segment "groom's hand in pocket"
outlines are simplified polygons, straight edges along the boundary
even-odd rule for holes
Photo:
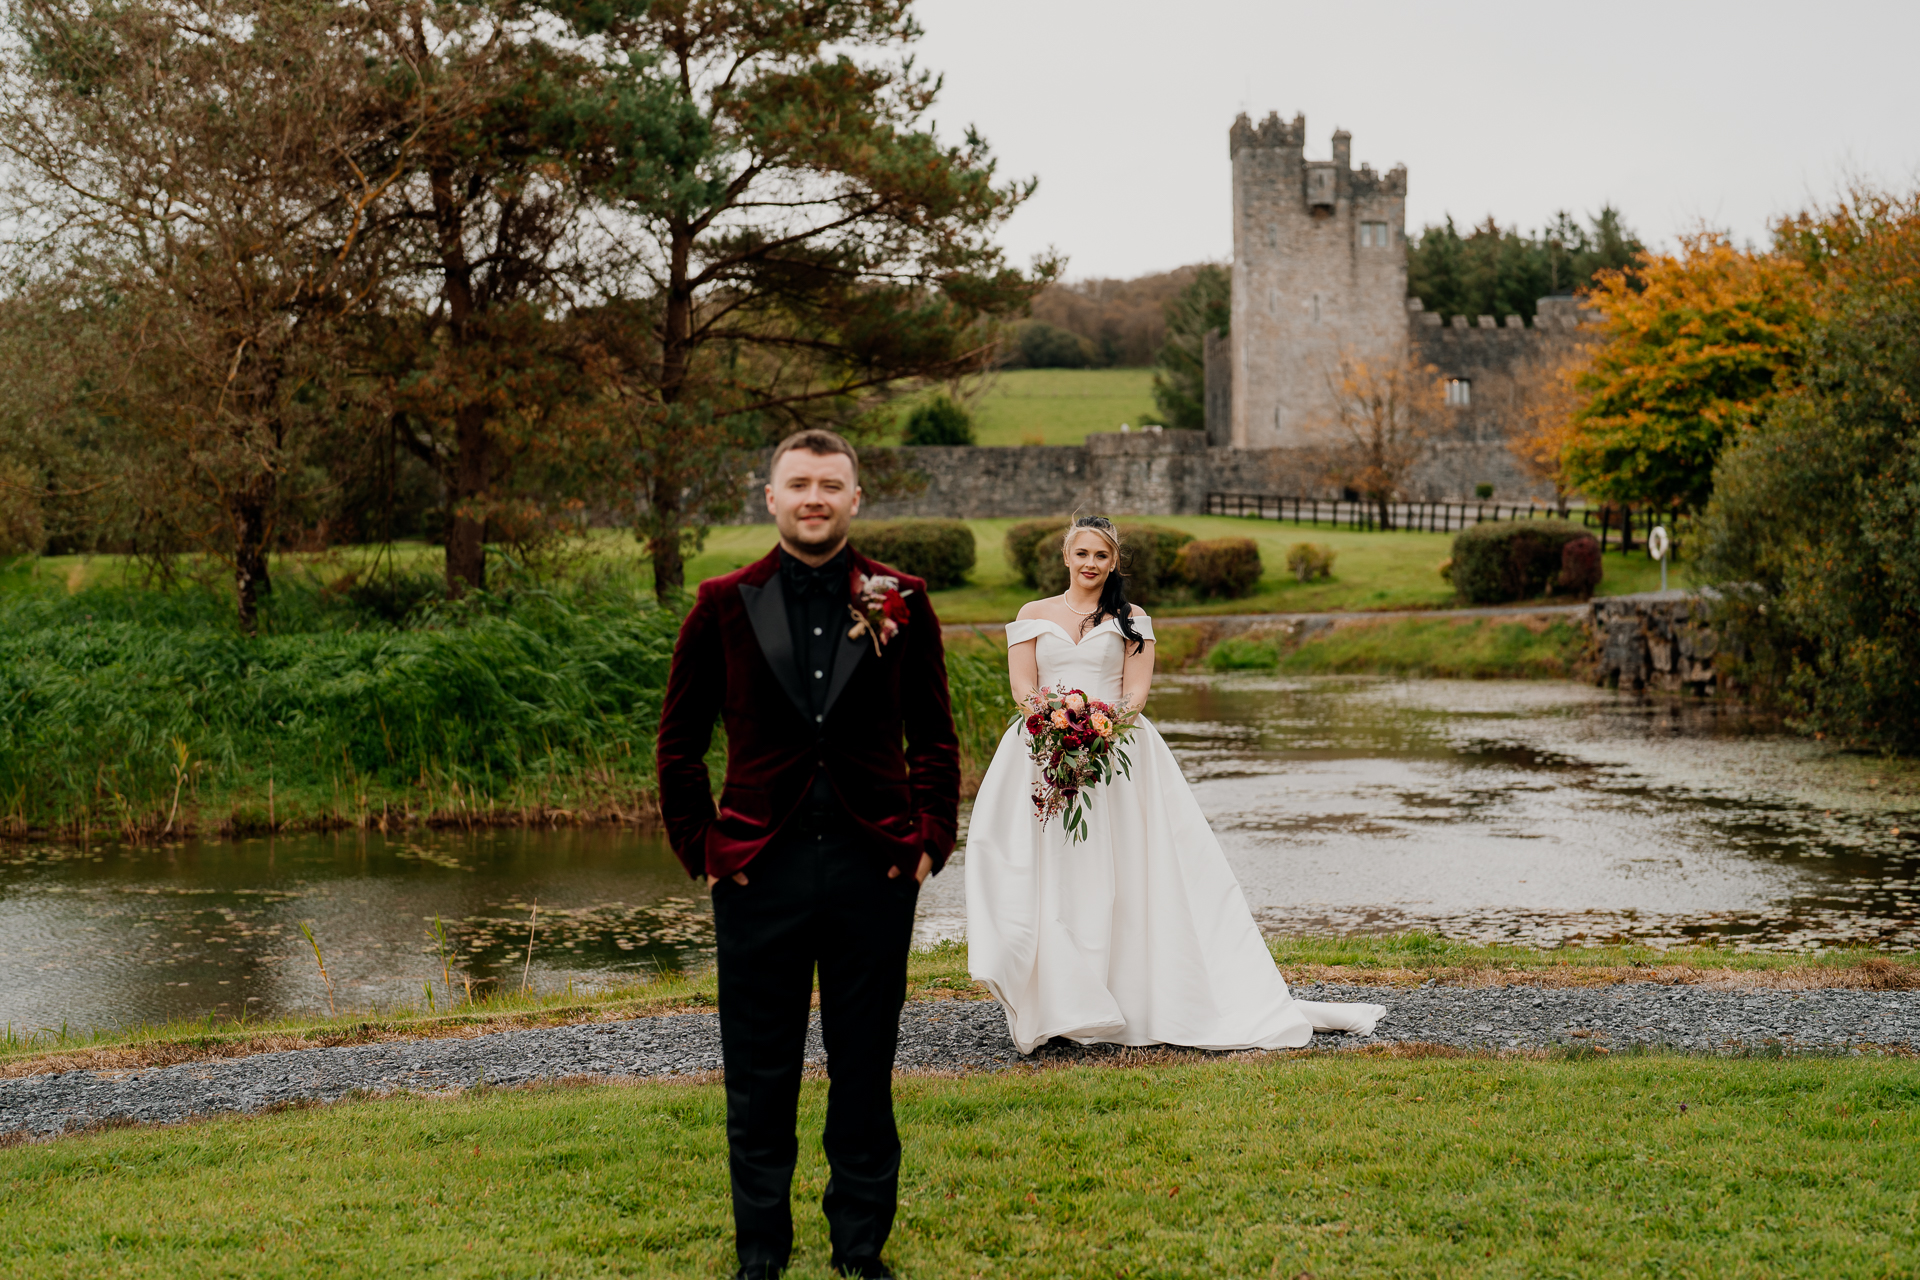
[[[932,861],[929,854],[923,853],[920,858],[914,877],[917,884],[923,884],[931,873],[932,867]],[[901,874],[900,868],[896,865],[889,867],[888,878],[898,878]]]
[[[736,872],[729,878],[739,885],[744,886],[749,882],[745,872]],[[719,882],[720,877],[709,874],[706,878],[710,889]]]

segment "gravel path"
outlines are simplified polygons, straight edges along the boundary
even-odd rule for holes
[[[259,1110],[288,1103],[335,1100],[355,1092],[452,1091],[484,1083],[504,1086],[571,1077],[665,1077],[720,1069],[717,1015],[692,1013],[611,1023],[504,1032],[460,1040],[422,1040],[275,1053],[133,1071],[75,1071],[0,1081],[0,1134],[50,1135],[107,1121],[172,1122],[210,1113]],[[1636,984],[1574,989],[1425,987],[1406,991],[1305,984],[1295,990],[1304,999],[1378,1001],[1390,1010],[1372,1038],[1315,1037],[1317,1049],[1402,1041],[1496,1050],[1583,1044],[1615,1048],[1642,1043],[1702,1052],[1745,1051],[1777,1045],[1788,1051],[1859,1052],[1881,1048],[1920,1049],[1920,992],[1721,990]],[[995,1070],[1023,1060],[1007,1038],[1004,1017],[991,1002],[952,1000],[909,1004],[902,1016],[899,1069]],[[1027,1061],[1099,1057],[1113,1050],[1056,1043]],[[809,1062],[824,1063],[816,1019],[807,1044]]]

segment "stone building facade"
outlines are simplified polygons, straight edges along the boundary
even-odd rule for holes
[[[1256,126],[1243,113],[1228,130],[1233,189],[1234,249],[1230,332],[1206,342],[1206,432],[1212,444],[1243,449],[1310,448],[1327,443],[1324,427],[1332,417],[1334,380],[1343,358],[1388,363],[1410,358],[1449,383],[1449,421],[1408,483],[1408,499],[1466,498],[1480,484],[1492,484],[1503,498],[1552,497],[1550,487],[1524,474],[1504,444],[1515,425],[1522,376],[1533,365],[1556,360],[1584,337],[1585,316],[1570,297],[1542,299],[1533,325],[1517,317],[1441,317],[1407,296],[1406,168],[1351,167],[1351,135],[1336,129],[1329,162],[1305,159],[1306,123],[1303,115],[1286,124],[1274,113]]]
[[[1241,448],[1308,446],[1332,403],[1328,379],[1348,353],[1367,359],[1392,357],[1405,349],[1407,335],[1405,230],[1406,169],[1402,166],[1380,175],[1367,165],[1351,168],[1351,134],[1334,131],[1331,161],[1305,160],[1306,123],[1304,115],[1284,124],[1275,113],[1256,127],[1243,113],[1230,128],[1234,251],[1230,321],[1232,418],[1225,443]]]

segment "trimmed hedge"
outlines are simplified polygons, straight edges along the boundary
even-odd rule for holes
[[[1195,539],[1187,532],[1147,523],[1121,523],[1116,526],[1122,542],[1121,571],[1127,575],[1126,592],[1130,602],[1149,605],[1180,582],[1179,559],[1180,549]],[[1070,522],[1064,518],[1021,522],[1009,529],[1004,543],[1006,559],[1028,586],[1044,594],[1058,594],[1066,589],[1067,574],[1058,550]]]
[[[1603,577],[1602,551],[1597,540],[1590,536],[1569,541],[1562,546],[1561,567],[1557,583],[1558,589],[1578,596],[1583,599],[1591,596]]]
[[[1214,540],[1188,542],[1179,550],[1176,562],[1182,579],[1201,595],[1224,598],[1240,598],[1251,594],[1261,578],[1262,566],[1257,544],[1249,538],[1234,537]]]
[[[1450,579],[1462,600],[1474,604],[1514,602],[1539,597],[1560,587],[1566,547],[1581,540],[1592,542],[1592,536],[1579,526],[1553,519],[1479,523],[1462,531],[1454,537]],[[1590,567],[1591,581],[1571,589],[1590,593],[1599,580],[1597,557]],[[1577,566],[1586,552],[1575,552]],[[1589,568],[1580,570],[1583,579]]]
[[[977,550],[974,535],[966,522],[949,519],[907,519],[895,521],[855,521],[849,539],[862,554],[902,571],[925,579],[932,591],[964,585],[967,573],[975,566]]]
[[[1298,543],[1289,547],[1287,554],[1287,566],[1299,582],[1304,583],[1329,577],[1337,553],[1331,548],[1322,544]]]
[[[1036,574],[1042,546],[1047,548],[1046,554],[1053,555],[1069,521],[1064,518],[1044,518],[1016,523],[1007,530],[1003,545],[1004,556],[1009,566],[1028,587],[1037,588]]]

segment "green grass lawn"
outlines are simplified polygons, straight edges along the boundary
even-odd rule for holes
[[[1080,445],[1088,433],[1118,431],[1123,422],[1139,429],[1143,418],[1153,412],[1152,369],[1119,368],[1115,369],[1029,369],[996,371],[976,384],[981,390],[968,404],[973,420],[976,443],[983,446]],[[942,388],[929,388],[899,402],[890,443],[896,443],[908,411],[920,398],[937,394]]]
[[[1293,638],[1254,632],[1225,639],[1205,654],[1204,663],[1211,670],[1275,670],[1288,674],[1373,673],[1473,679],[1492,678],[1569,679],[1589,646],[1585,630],[1561,619],[1542,625],[1493,619],[1405,618],[1343,625],[1294,643]]]
[[[1024,1070],[965,1078],[903,1077],[895,1087],[905,1149],[900,1212],[888,1254],[904,1277],[1692,1276],[1894,1276],[1920,1268],[1920,1088],[1910,1062],[1867,1059],[1493,1059],[1346,1054],[1154,1066]],[[11,1276],[725,1276],[732,1268],[721,1089],[710,1083],[470,1092],[453,1098],[371,1101],[162,1129],[113,1131],[0,1152],[7,1207],[0,1238]],[[827,1172],[817,1144],[827,1086],[810,1081],[802,1097],[795,1280],[825,1280],[827,1243],[817,1206]]]
[[[1152,370],[1126,368],[1073,370],[1010,370],[997,373],[972,409],[978,445],[1013,446],[1026,444],[1081,445],[1089,433],[1118,431],[1123,422],[1139,430],[1143,417],[1152,412]]]
[[[1450,556],[1453,534],[1354,531],[1237,517],[1170,516],[1141,518],[1190,532],[1199,538],[1249,537],[1260,547],[1264,576],[1249,598],[1157,604],[1154,616],[1445,608],[1455,603],[1451,586],[1438,575],[1438,566]],[[1005,534],[1014,519],[967,520],[976,537],[978,562],[965,586],[934,593],[933,601],[943,623],[1005,622],[1034,594],[1014,576],[1002,553]],[[141,568],[123,556],[48,556],[0,566],[0,593],[132,584],[140,580]],[[651,589],[651,570],[641,548],[626,531],[596,530],[561,562],[572,576],[617,580],[638,591]],[[689,584],[725,573],[762,557],[777,541],[772,525],[717,526],[686,566]],[[334,584],[350,573],[375,573],[376,548],[343,547],[316,554],[276,556],[273,573]],[[1625,594],[1659,589],[1659,565],[1641,553],[1606,553],[1600,595]],[[1302,542],[1325,544],[1337,553],[1330,579],[1298,583],[1285,568],[1287,547]],[[403,572],[439,573],[443,564],[438,547],[404,542],[393,549],[392,560]],[[1672,568],[1672,586],[1688,585],[1687,565]]]
[[[1452,534],[1334,530],[1237,517],[1176,516],[1151,518],[1152,522],[1188,531],[1200,538],[1249,537],[1260,547],[1264,573],[1255,594],[1243,599],[1156,606],[1152,613],[1161,617],[1202,614],[1446,608],[1454,603],[1452,588],[1438,575],[1438,566],[1451,555]],[[1012,519],[968,520],[976,536],[978,561],[967,586],[934,593],[933,601],[943,623],[1005,622],[1034,594],[1016,578],[1001,552]],[[775,543],[772,526],[735,526],[712,531],[704,552],[689,563],[690,581],[717,575],[755,560]],[[1658,589],[1660,567],[1643,555],[1606,554],[1600,595],[1621,594]],[[1286,572],[1286,549],[1297,542],[1315,542],[1334,548],[1336,559],[1331,579],[1302,584]],[[1675,586],[1684,580],[1676,571]]]

